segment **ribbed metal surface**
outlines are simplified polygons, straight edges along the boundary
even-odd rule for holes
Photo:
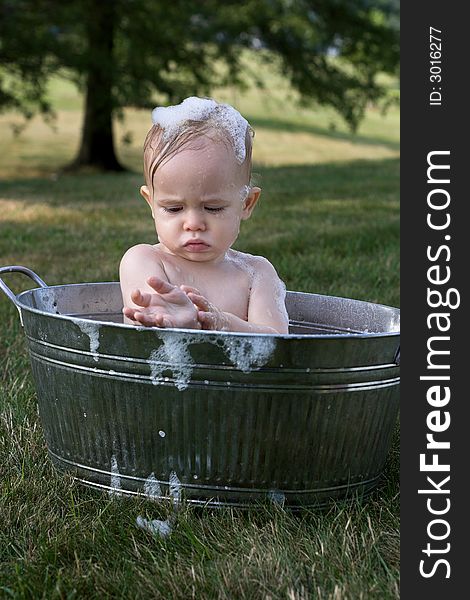
[[[114,322],[121,309],[119,284],[81,284],[26,291],[18,297],[30,352],[42,423],[51,457],[58,467],[69,470],[83,483],[106,489],[119,488],[126,493],[143,493],[175,497],[175,489],[191,502],[242,506],[250,502],[270,498],[294,506],[321,504],[355,491],[367,492],[376,485],[388,452],[398,410],[399,367],[395,361],[399,345],[399,310],[388,307],[340,298],[290,292],[286,301],[293,324],[290,336],[269,336],[137,328]]]

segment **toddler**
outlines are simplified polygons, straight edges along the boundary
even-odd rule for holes
[[[152,211],[159,243],[154,245],[140,244],[129,249],[122,258],[120,266],[120,279],[123,298],[125,322],[167,328],[209,329],[223,331],[283,334],[288,333],[288,317],[285,307],[285,287],[270,262],[264,258],[231,249],[237,238],[241,221],[250,217],[260,196],[261,188],[251,185],[252,128],[234,107],[205,98],[192,97],[175,106],[156,108],[152,114],[153,125],[146,137],[144,148],[144,171],[146,184],[139,189]]]

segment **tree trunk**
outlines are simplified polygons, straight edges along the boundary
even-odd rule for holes
[[[88,66],[86,93],[85,110],[80,149],[76,158],[68,168],[73,170],[87,167],[110,171],[121,171],[125,169],[118,161],[115,151],[112,122],[113,106],[112,92],[114,68],[113,53],[115,22],[114,0],[102,0],[98,2],[90,1],[88,5],[87,26],[88,52],[87,58]]]

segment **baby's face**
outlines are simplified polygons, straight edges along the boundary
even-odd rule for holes
[[[158,168],[154,180],[154,195],[151,199],[145,186],[141,190],[142,194],[151,205],[159,240],[165,251],[191,261],[204,262],[213,262],[222,258],[238,236],[240,221],[249,217],[259,196],[259,188],[247,188],[244,171],[237,162],[232,149],[229,145],[203,136],[194,141],[191,146],[183,149]]]

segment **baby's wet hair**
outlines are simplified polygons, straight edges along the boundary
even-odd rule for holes
[[[147,135],[144,144],[144,175],[146,184],[153,196],[153,183],[155,174],[159,167],[185,148],[190,147],[197,139],[204,137],[226,144],[235,151],[233,139],[233,134],[220,124],[220,121],[209,116],[206,120],[187,120],[169,134],[157,122],[152,126]],[[239,167],[245,171],[246,183],[250,184],[252,172],[252,142],[254,135],[254,130],[247,124],[244,143],[244,158]]]

